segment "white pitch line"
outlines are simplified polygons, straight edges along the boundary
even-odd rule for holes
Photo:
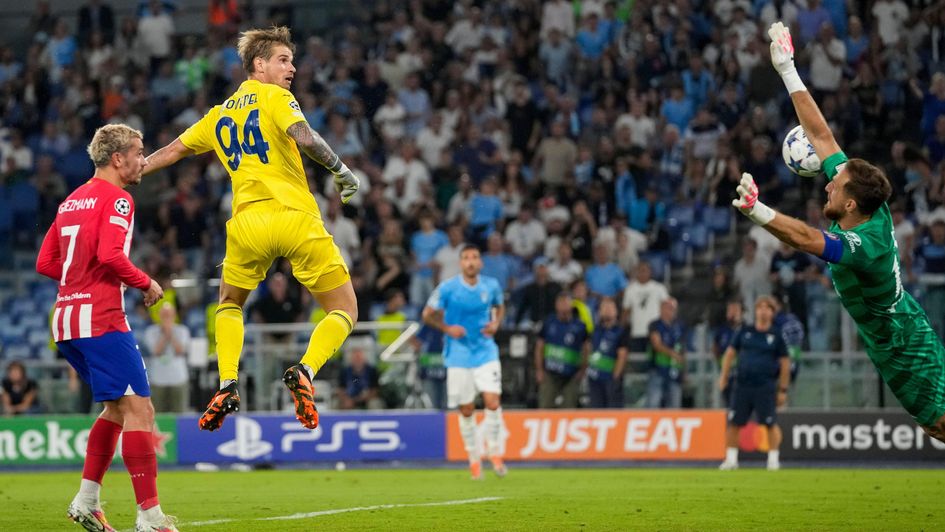
[[[293,520],[312,518],[322,516],[364,511],[417,507],[430,507],[472,504],[502,500],[504,497],[483,497],[479,498],[422,503],[387,504],[336,509],[294,514],[284,516],[264,517],[250,519],[256,521]],[[184,523],[179,526],[194,527],[223,524],[241,521],[248,521],[245,519],[219,519],[213,520]]]

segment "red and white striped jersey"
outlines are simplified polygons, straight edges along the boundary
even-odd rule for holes
[[[121,188],[101,179],[94,178],[78,188],[60,204],[56,218],[46,235],[38,256],[36,268],[38,272],[59,282],[59,290],[51,325],[54,341],[60,341],[99,336],[112,331],[126,332],[130,330],[125,313],[123,294],[126,285],[145,290],[150,286],[151,278],[135,266],[128,257],[131,244],[134,221],[134,205],[131,195]]]

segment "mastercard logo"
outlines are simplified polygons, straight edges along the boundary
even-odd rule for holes
[[[749,452],[768,452],[769,448],[769,444],[767,435],[767,431],[764,426],[760,425],[753,421],[749,421],[745,426],[740,429],[739,434],[739,450]]]

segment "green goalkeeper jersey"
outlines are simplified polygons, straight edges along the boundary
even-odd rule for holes
[[[931,425],[945,413],[945,350],[929,324],[925,312],[902,286],[899,256],[892,219],[888,206],[884,204],[865,222],[846,231],[834,221],[825,235],[825,248],[822,256],[828,263],[834,286],[842,304],[856,323],[868,354],[883,378],[909,413],[922,425]],[[828,179],[832,179],[848,158],[840,152],[825,159],[824,166]]]

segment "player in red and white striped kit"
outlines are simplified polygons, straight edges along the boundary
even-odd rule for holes
[[[144,363],[125,316],[123,296],[126,285],[143,290],[145,304],[151,306],[163,296],[162,287],[128,259],[134,224],[133,198],[124,190],[127,186],[140,183],[145,160],[141,133],[125,125],[107,125],[97,130],[87,150],[97,170],[92,178],[73,192],[59,207],[57,215],[42,244],[36,266],[38,272],[59,282],[59,291],[51,325],[52,333],[59,349],[84,380],[90,384],[95,401],[104,402],[104,410],[94,424],[89,435],[80,490],[68,508],[68,516],[89,531],[114,531],[105,518],[99,499],[102,479],[113,458],[119,436],[123,434],[122,456],[131,478],[138,505],[135,531],[175,531],[173,519],[164,515],[158,503],[156,479],[157,465],[152,436],[154,412]]]

